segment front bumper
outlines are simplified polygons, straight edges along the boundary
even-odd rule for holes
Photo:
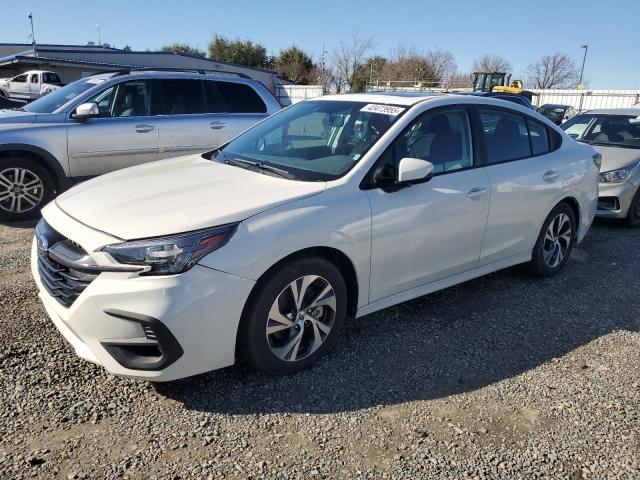
[[[169,381],[221,368],[234,363],[236,335],[242,310],[255,282],[199,265],[180,275],[157,277],[142,277],[130,272],[101,272],[68,308],[60,304],[43,286],[37,264],[37,248],[35,239],[32,246],[31,269],[42,301],[48,314],[58,329],[74,348],[80,357],[102,366],[112,374],[154,381]],[[119,355],[113,345],[129,345],[142,342],[159,331],[150,334],[141,319],[155,319],[166,329],[181,351],[168,352],[166,337],[159,341],[168,355],[163,359],[153,359],[154,353],[149,354],[151,365],[127,362],[126,355]]]
[[[599,183],[599,190],[598,207],[596,212],[597,216],[612,218],[625,218],[638,187],[638,186],[628,181],[620,183]]]

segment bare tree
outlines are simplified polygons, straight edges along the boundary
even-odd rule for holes
[[[340,42],[339,46],[334,50],[332,57],[332,64],[330,68],[330,74],[332,89],[339,93],[351,86],[351,82],[354,74],[358,68],[365,59],[368,53],[373,49],[374,43],[372,38],[361,38],[358,33],[354,33],[350,43]]]
[[[447,80],[447,88],[464,88],[472,86],[472,73],[459,72],[455,71]]]
[[[556,53],[556,54],[545,56],[536,62],[529,65],[526,70],[528,84],[535,88],[543,89],[574,86],[577,82],[578,76],[578,71],[572,60],[565,54]]]
[[[436,86],[440,85],[455,72],[456,68],[455,60],[450,52],[437,48],[433,50],[424,51],[416,46],[400,43],[391,53],[390,59],[383,65],[382,73],[384,80],[411,82],[417,81],[432,86]]]
[[[472,69],[476,72],[511,72],[512,67],[509,61],[502,57],[498,55],[494,54],[486,54],[479,58],[474,61]]]

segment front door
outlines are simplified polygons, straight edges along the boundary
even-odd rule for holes
[[[477,266],[488,212],[490,184],[486,174],[475,157],[470,125],[470,116],[467,108],[459,107],[427,112],[414,121],[387,150],[374,169],[387,168],[385,175],[394,175],[400,159],[406,157],[428,159],[434,166],[435,176],[427,182],[413,185],[396,191],[373,187],[367,190],[372,210],[372,236],[370,302],[473,269]]]
[[[157,117],[152,114],[154,96],[150,82],[143,80],[132,80],[108,87],[86,102],[98,103],[100,115],[84,121],[69,119],[67,124],[68,148],[71,176],[76,177],[93,176],[158,159],[158,128]]]

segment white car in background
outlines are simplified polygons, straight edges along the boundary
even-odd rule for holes
[[[61,88],[62,84],[59,75],[53,72],[40,70],[32,70],[11,78],[5,79],[0,79],[0,95],[11,99],[34,100],[53,91]]]
[[[593,148],[576,142],[541,115],[510,102],[460,95],[358,94],[334,96],[302,102],[272,116],[211,153],[176,158],[113,172],[74,187],[44,208],[32,249],[32,271],[48,314],[79,355],[115,374],[157,381],[171,380],[232,365],[240,355],[254,367],[270,374],[289,374],[313,364],[336,344],[346,318],[359,316],[523,262],[540,276],[555,274],[565,265],[575,243],[583,240],[594,218],[598,191],[599,157]]]
[[[624,219],[630,227],[640,227],[640,108],[592,110],[577,116],[562,125],[562,129],[576,140],[593,146],[602,156],[602,161],[597,215],[604,217]]]

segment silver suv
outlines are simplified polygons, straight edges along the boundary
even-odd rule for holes
[[[207,150],[223,144],[252,125],[281,108],[274,96],[261,83],[245,77],[219,73],[162,71],[155,70],[105,73],[83,78],[18,109],[0,111],[0,220],[7,221],[28,219],[37,216],[41,207],[54,196],[78,181],[115,170],[143,163]]]

